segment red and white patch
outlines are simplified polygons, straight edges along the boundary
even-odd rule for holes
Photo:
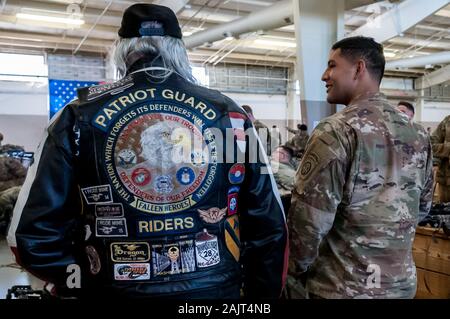
[[[238,193],[232,193],[228,195],[228,216],[234,215],[237,213],[238,209]]]
[[[148,184],[149,183],[151,179],[151,175],[149,171],[145,168],[136,168],[132,173],[131,177],[134,184],[138,186],[144,186]]]

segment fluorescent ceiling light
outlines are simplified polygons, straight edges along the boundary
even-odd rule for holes
[[[273,4],[269,2],[267,2],[256,0],[227,0],[229,1],[225,1],[225,3],[232,2],[242,3],[249,4],[257,6],[269,6]]]
[[[253,42],[256,44],[264,45],[268,46],[272,46],[285,47],[294,48],[296,47],[296,43],[294,42],[278,41],[274,40],[262,39],[257,39]]]
[[[388,58],[392,58],[396,56],[397,55],[393,52],[384,52],[384,56]]]
[[[20,19],[25,19],[39,21],[50,22],[66,24],[75,25],[82,25],[85,23],[84,20],[79,19],[56,17],[44,15],[40,15],[24,13],[18,13],[17,12],[16,17]]]

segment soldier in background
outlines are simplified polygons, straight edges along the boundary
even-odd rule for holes
[[[425,129],[418,123],[414,121],[415,112],[415,108],[414,107],[411,103],[404,101],[399,101],[397,105],[397,110],[404,114],[408,116],[409,119],[411,124],[419,131],[421,131]],[[429,133],[427,130],[427,135],[429,135]]]
[[[286,128],[289,132],[294,134],[294,136],[288,141],[288,145],[293,148],[295,157],[296,156],[300,156],[301,152],[302,154],[306,148],[307,140],[308,142],[309,136],[307,130],[307,125],[303,124],[298,124],[297,126],[298,130],[290,129],[292,128],[286,127]]]
[[[384,71],[385,62],[382,46],[371,38],[361,37],[350,37],[333,44],[327,68],[322,77],[327,89],[327,102],[346,105],[345,109],[321,121],[313,132],[296,176],[288,223],[291,236],[291,253],[288,284],[291,296],[295,298],[303,297],[304,287],[304,275],[306,271],[306,290],[310,298],[414,298],[416,291],[416,273],[412,255],[412,245],[418,221],[427,215],[431,207],[432,187],[432,163],[431,146],[425,130],[418,130],[388,102],[385,96],[378,91]]]
[[[285,212],[288,212],[289,210],[291,199],[291,195],[294,185],[294,179],[295,173],[299,164],[299,160],[295,157],[292,148],[285,144],[277,147],[272,154],[271,159],[271,165],[274,176],[281,198]]]
[[[272,155],[271,154],[271,136],[269,128],[263,123],[259,120],[254,117],[252,109],[249,105],[242,105],[242,107],[248,114],[249,118],[252,122],[254,127],[258,134],[262,142],[268,156]]]
[[[0,236],[6,236],[7,228],[10,222],[13,211],[14,206],[17,200],[17,198],[21,188],[21,186],[15,186],[0,192]]]
[[[20,161],[14,158],[8,157],[0,157],[0,192],[1,192],[15,186],[19,186],[22,185],[25,179],[27,170],[21,163]]]
[[[433,155],[437,158],[438,162],[438,167],[436,175],[436,180],[438,188],[438,199],[441,203],[450,202],[450,116],[447,116],[438,126],[431,136],[431,141],[433,149]]]
[[[397,110],[407,115],[411,122],[413,120],[415,114],[415,110],[414,106],[410,103],[405,101],[399,101],[397,105]]]
[[[274,175],[277,185],[279,191],[282,196],[287,194],[291,194],[294,184],[294,178],[295,172],[298,166],[298,161],[293,154],[293,150],[289,147],[285,145],[280,145],[282,146],[277,147],[272,154],[271,161],[271,165],[273,169]]]
[[[0,156],[7,156],[8,154],[8,152],[14,151],[18,151],[18,152],[22,151],[23,153],[24,149],[22,146],[21,146],[10,144],[1,145],[4,138],[4,136],[1,132],[0,135]]]

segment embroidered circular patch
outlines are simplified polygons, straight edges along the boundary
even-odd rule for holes
[[[110,126],[105,144],[104,155],[105,170],[109,178],[113,189],[120,198],[131,206],[143,212],[159,214],[173,213],[185,210],[196,204],[208,191],[215,177],[217,165],[216,161],[212,161],[217,148],[213,134],[202,134],[203,124],[194,113],[173,105],[150,104],[134,108],[116,117],[114,123]]]
[[[302,180],[306,180],[312,175],[313,171],[315,171],[318,166],[320,162],[320,160],[318,156],[314,153],[310,152],[305,155],[306,157],[302,161],[300,165],[300,177]]]
[[[127,168],[132,166],[136,164],[136,155],[134,151],[129,149],[124,149],[118,152],[118,165],[123,166],[121,167]]]
[[[230,168],[228,176],[229,178],[230,183],[234,184],[238,184],[242,183],[245,177],[245,167],[243,164],[239,163],[238,163],[236,164],[235,164]]]
[[[310,171],[312,167],[312,162],[310,161],[306,161],[302,167],[301,172],[302,175],[307,175]]]
[[[134,183],[135,184],[139,186],[144,186],[148,184],[150,182],[151,178],[150,172],[145,168],[141,168],[138,168],[132,172],[131,178]]]
[[[177,172],[176,176],[179,183],[183,185],[190,185],[195,179],[195,174],[193,170],[189,167],[181,167]]]

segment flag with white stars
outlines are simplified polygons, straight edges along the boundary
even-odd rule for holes
[[[49,85],[50,107],[50,119],[62,108],[71,101],[77,98],[77,89],[84,87],[87,87],[99,84],[99,82],[85,81],[81,81],[59,80],[49,79]]]

